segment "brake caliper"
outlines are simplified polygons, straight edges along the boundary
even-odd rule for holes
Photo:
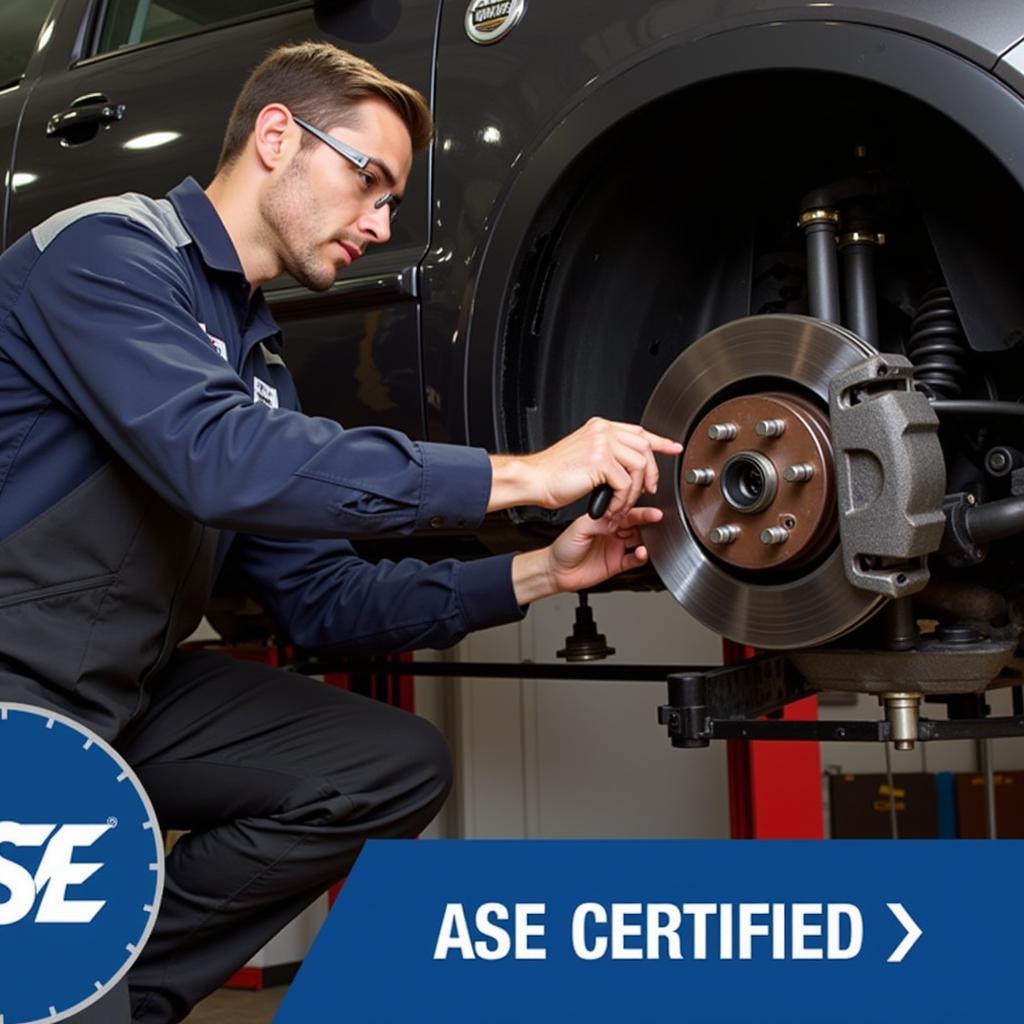
[[[945,463],[938,435],[938,420],[925,395],[913,389],[912,364],[902,356],[880,353],[834,376],[829,383],[829,401],[841,543],[847,580],[855,587],[895,598],[915,593],[928,583],[927,555],[938,550],[944,530]]]

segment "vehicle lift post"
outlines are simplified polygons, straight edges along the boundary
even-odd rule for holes
[[[731,837],[735,839],[823,839],[823,823],[820,745],[816,742],[738,740],[727,740],[728,787]],[[779,719],[792,721],[812,721],[817,719],[818,697],[811,695],[787,705],[780,712],[771,712]],[[754,648],[725,640],[723,644],[724,665],[733,665],[757,656]]]

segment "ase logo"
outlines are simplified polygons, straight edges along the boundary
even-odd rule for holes
[[[162,842],[153,808],[133,772],[120,755],[86,728],[57,713],[25,705],[0,703],[0,988],[0,1024],[55,1023],[85,1009],[116,985],[137,957],[155,924],[164,878]]]

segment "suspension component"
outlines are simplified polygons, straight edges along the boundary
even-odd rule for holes
[[[1020,451],[1006,446],[997,446],[990,449],[985,455],[985,468],[990,475],[997,478],[1008,476],[1012,471],[1020,466],[1022,461]]]
[[[801,214],[798,225],[805,233],[807,256],[808,295],[810,312],[813,317],[835,323],[840,321],[840,309],[836,239],[839,211],[831,208],[809,208]]]
[[[961,324],[949,289],[943,286],[929,290],[924,296],[913,321],[907,347],[907,354],[914,367],[915,382],[931,397],[955,399],[962,395],[968,374],[965,364],[969,356],[969,351]]]
[[[843,261],[844,277],[844,294],[847,312],[847,326],[871,346],[878,347],[877,303],[874,274],[874,250],[884,242],[884,234],[863,230],[852,230],[839,237],[838,244]]]
[[[885,716],[890,726],[891,734],[895,749],[899,751],[908,751],[914,749],[918,733],[919,710],[922,696],[915,693],[889,693],[880,695],[879,701],[884,707]]]
[[[958,494],[947,496],[945,506],[947,522],[942,550],[967,557],[969,561],[980,561],[983,554],[983,546],[992,542],[1024,533],[1024,497],[1016,496],[978,504],[973,495]]]

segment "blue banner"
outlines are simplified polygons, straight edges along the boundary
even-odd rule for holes
[[[1024,891],[1019,881],[1024,842],[920,841],[742,842],[694,841],[424,841],[368,843],[282,1005],[274,1024],[307,1024],[309,1020],[377,1022],[419,1021],[470,1022],[666,1021],[835,1024],[898,1020],[1017,1022],[1024,1018],[1020,984]]]

